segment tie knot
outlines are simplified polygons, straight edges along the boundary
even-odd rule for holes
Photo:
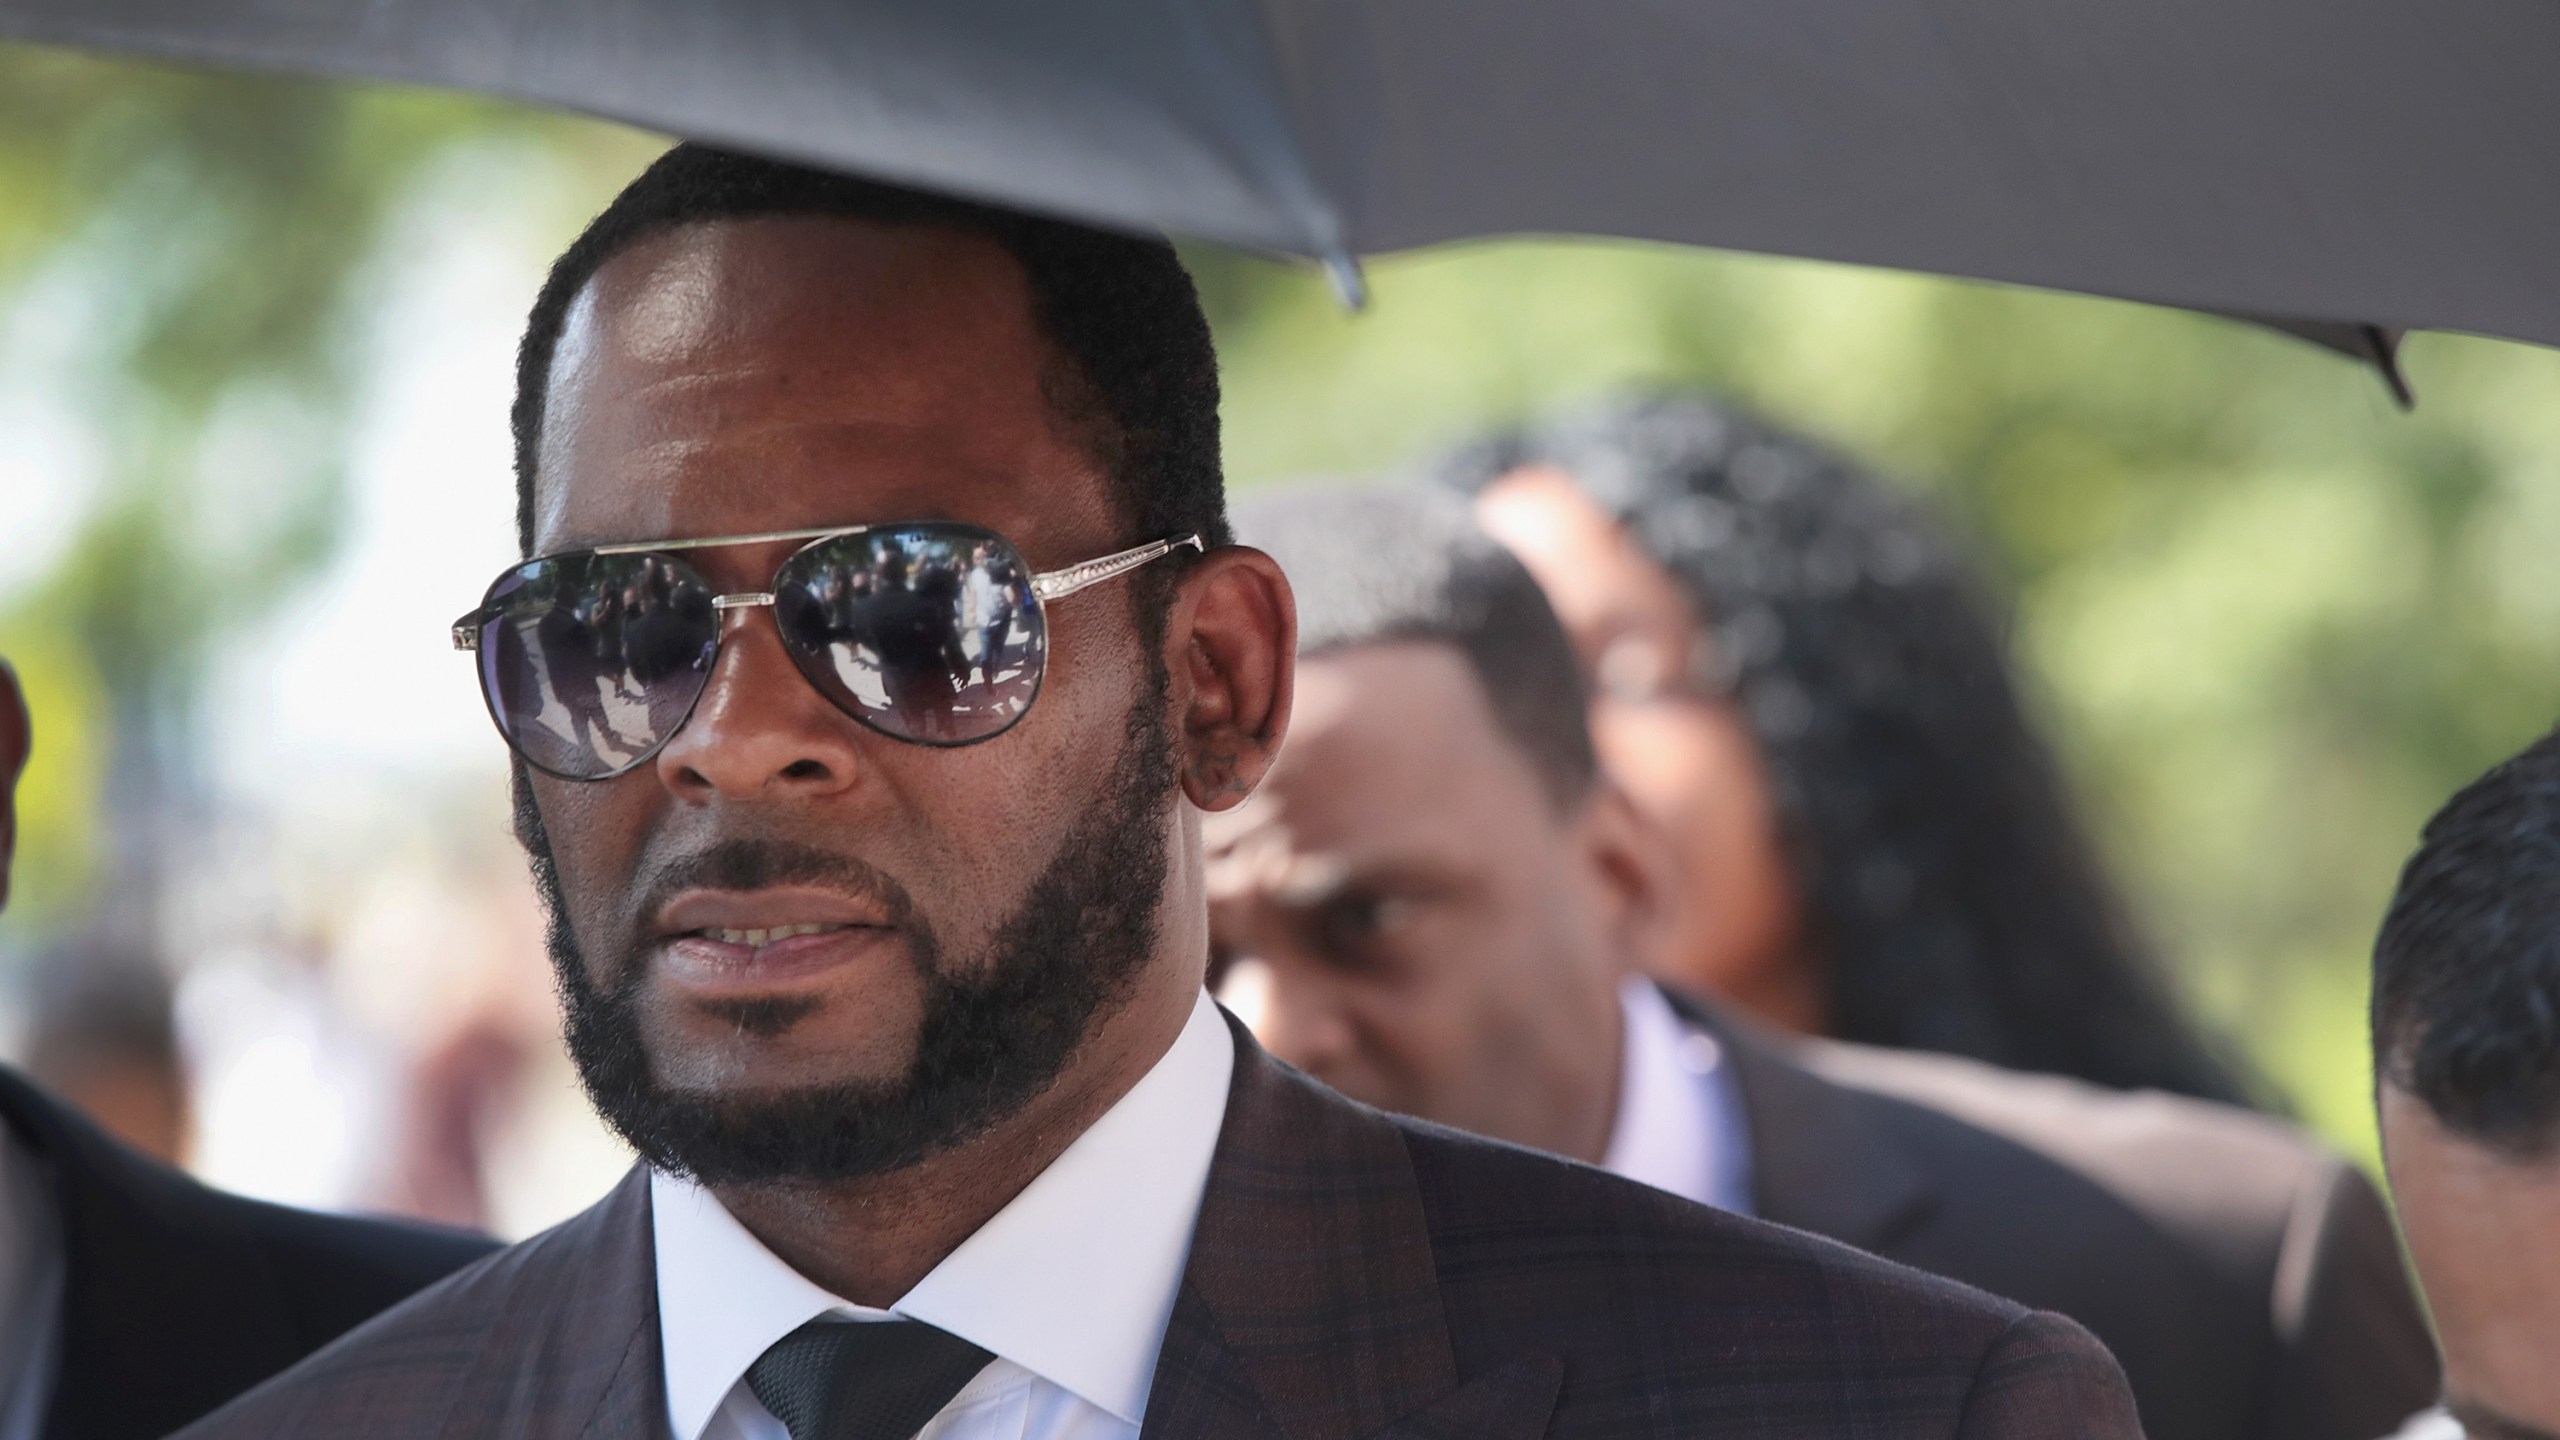
[[[821,1318],[805,1324],[768,1348],[749,1368],[745,1379],[758,1401],[782,1423],[793,1440],[910,1440],[994,1357],[988,1351],[933,1326],[915,1320],[857,1321]]]

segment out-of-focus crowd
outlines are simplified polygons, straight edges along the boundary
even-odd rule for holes
[[[244,1194],[317,1209],[387,1213],[516,1236],[565,1216],[628,1163],[628,1152],[592,1117],[561,1047],[536,902],[501,837],[503,818],[484,815],[485,843],[463,835],[391,837],[359,867],[310,863],[309,871],[345,883],[321,895],[268,898],[258,924],[231,924],[228,939],[176,965],[166,952],[164,925],[107,919],[37,954],[16,1006],[14,1052],[27,1073],[142,1153]],[[270,836],[240,836],[242,850],[281,867],[298,859]]]

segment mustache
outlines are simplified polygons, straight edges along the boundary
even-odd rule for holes
[[[751,891],[795,884],[828,889],[875,904],[900,929],[913,929],[917,910],[908,891],[886,872],[855,857],[805,843],[738,837],[670,857],[648,868],[634,888],[641,898],[634,914],[654,917],[680,893],[697,889]]]

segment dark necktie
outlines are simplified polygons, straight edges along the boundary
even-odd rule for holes
[[[745,1378],[756,1398],[785,1426],[793,1440],[911,1440],[993,1357],[990,1352],[933,1326],[915,1320],[857,1321],[818,1319],[805,1324],[767,1349],[749,1368]]]

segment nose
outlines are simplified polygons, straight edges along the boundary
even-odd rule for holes
[[[698,802],[821,798],[852,786],[860,765],[854,724],[813,688],[785,652],[768,606],[726,611],[723,622],[730,628],[708,683],[690,718],[654,759],[660,782],[677,797]]]

